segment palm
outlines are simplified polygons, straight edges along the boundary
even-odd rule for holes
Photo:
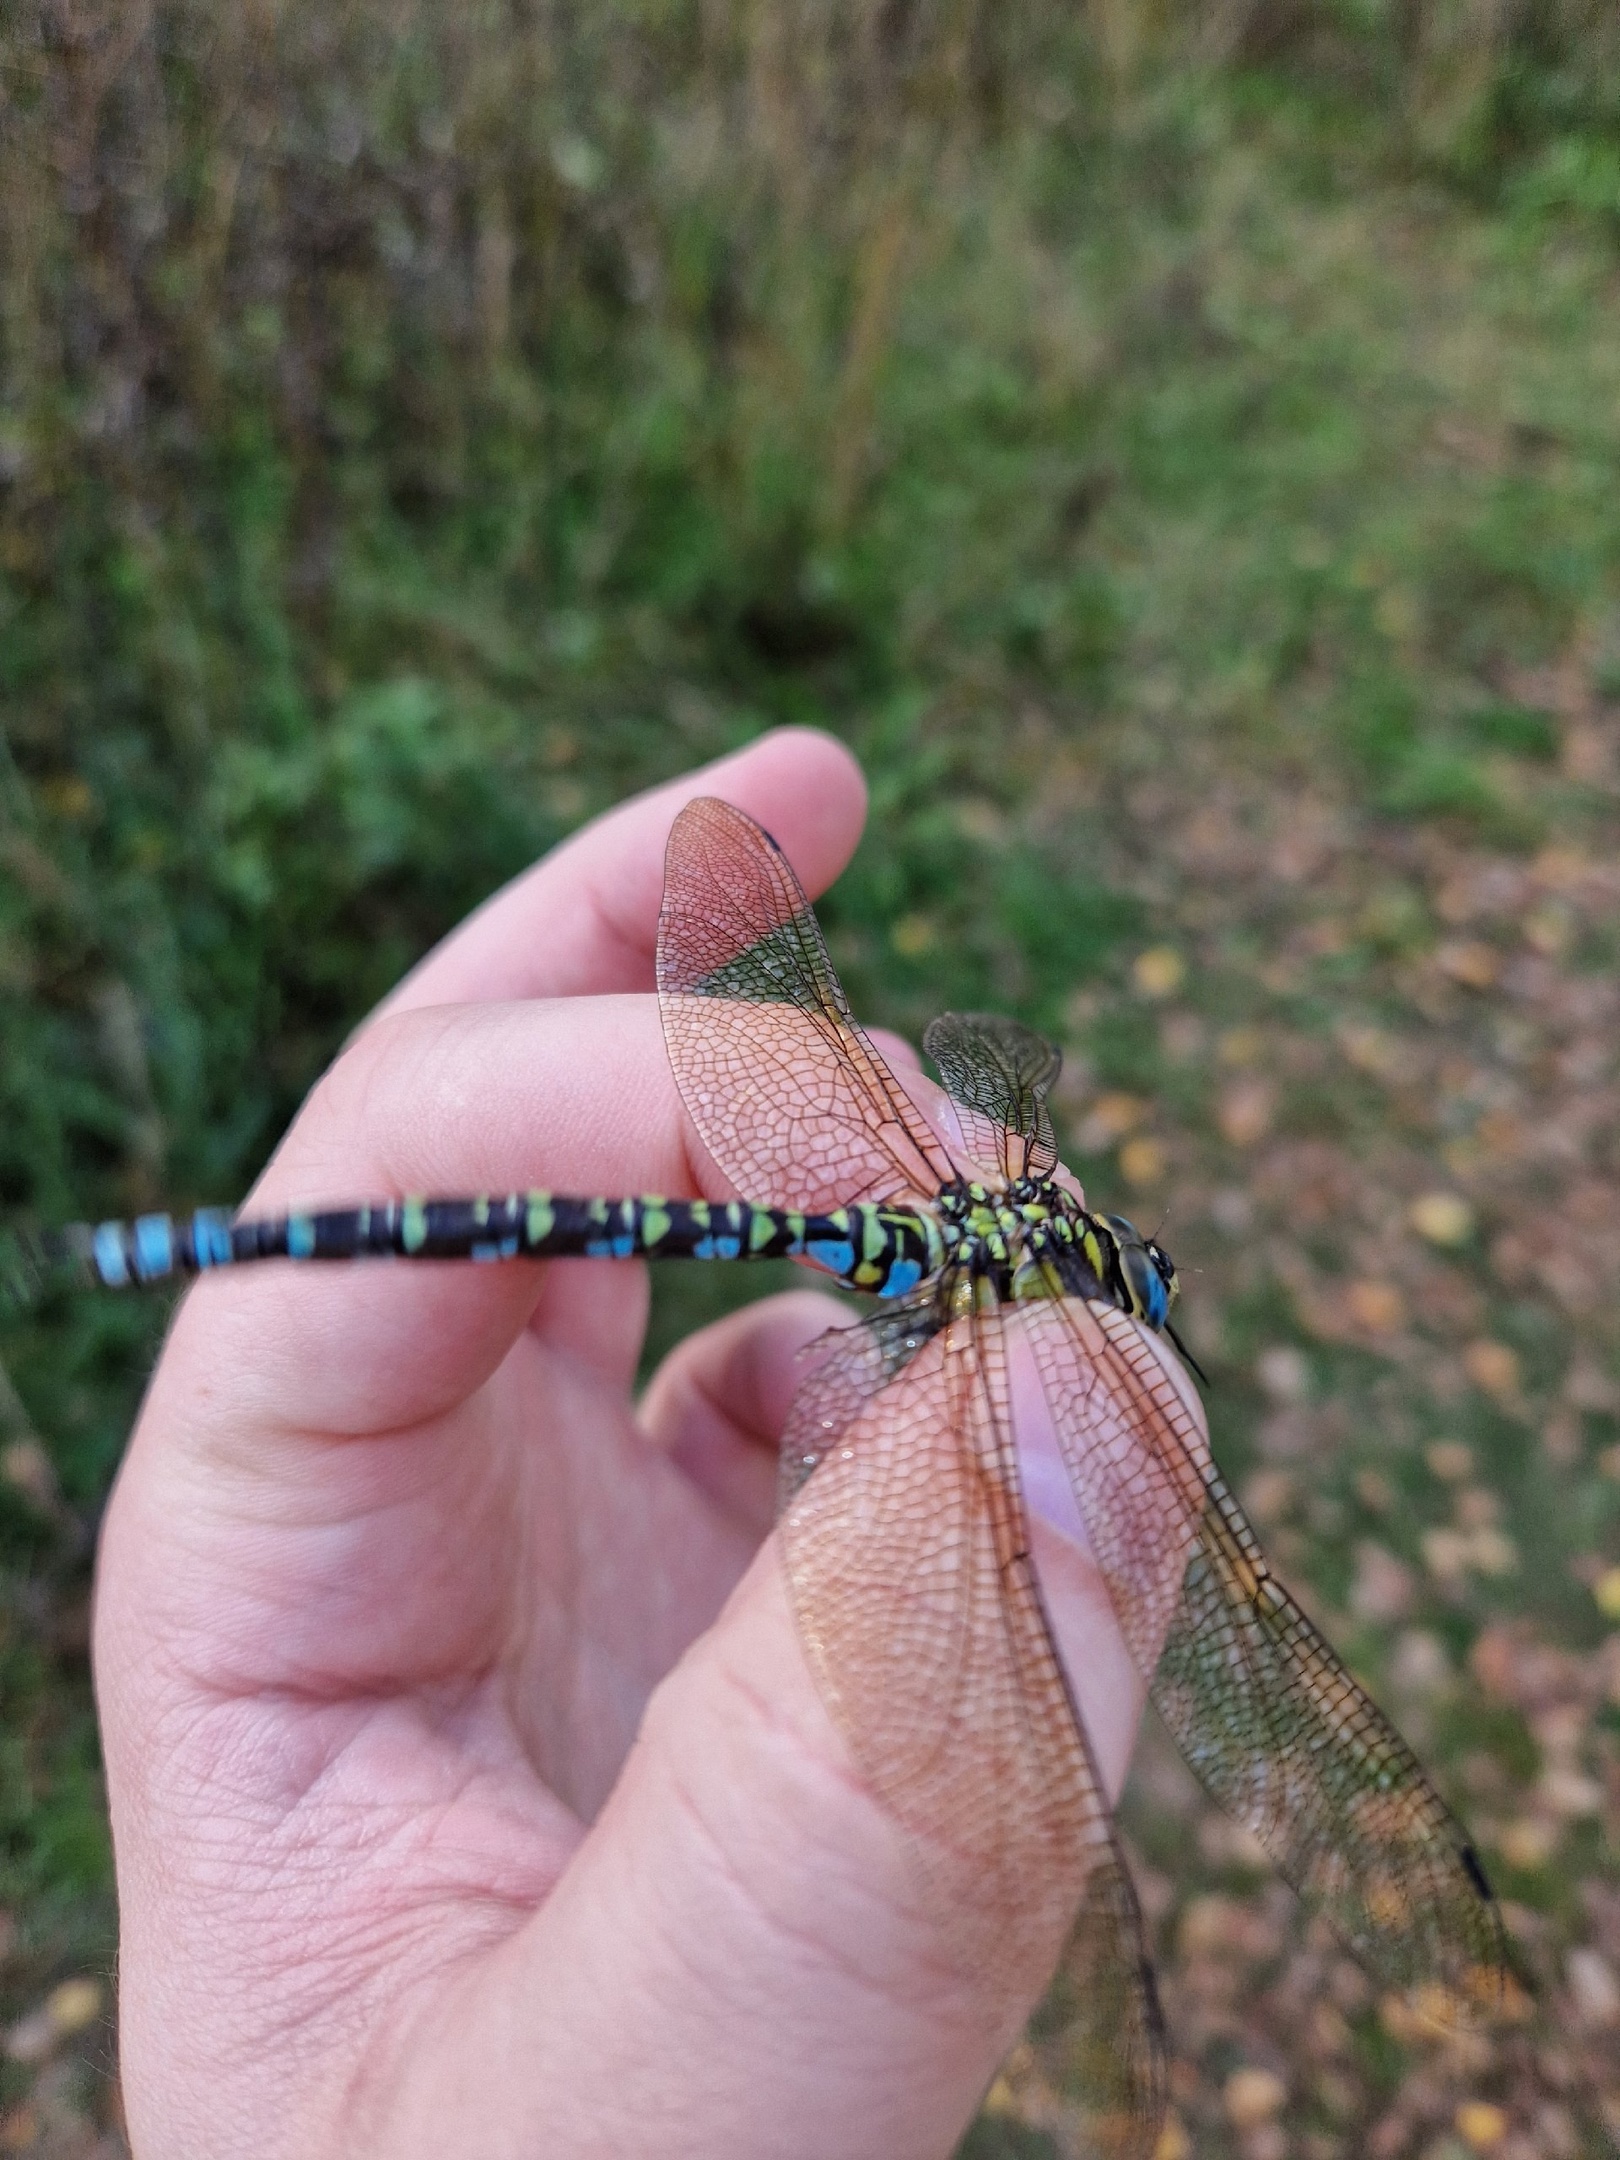
[[[245,1458],[211,1527],[206,1574],[184,1561],[185,1525],[162,1519],[131,1525],[121,1496],[110,1522],[109,1570],[131,1531],[141,1544],[141,1575],[173,1586],[167,1633],[186,1659],[191,1683],[259,1729],[253,1738],[300,1761],[342,1749],[344,1799],[361,1837],[368,1808],[385,1836],[402,1794],[466,1791],[495,1818],[549,1794],[587,1821],[611,1786],[656,1682],[714,1617],[746,1566],[765,1524],[704,1491],[638,1423],[631,1393],[646,1308],[644,1269],[600,1262],[555,1271],[529,1324],[489,1375],[446,1407],[433,1402],[448,1329],[426,1339],[411,1371],[396,1326],[353,1327],[337,1386],[346,1401],[364,1375],[390,1422],[304,1428],[287,1443],[310,1451],[309,1506],[268,1521],[260,1500],[278,1490]],[[171,1391],[190,1388],[220,1360],[220,1299],[261,1306],[286,1286],[211,1284],[180,1317],[145,1424],[167,1420]],[[386,1729],[386,1749],[363,1745]]]

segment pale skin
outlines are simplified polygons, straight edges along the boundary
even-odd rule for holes
[[[122,2074],[136,2159],[407,2160],[452,2152],[468,2160],[946,2160],[1046,1977],[991,2000],[917,1901],[906,1843],[860,1782],[802,1658],[770,1525],[775,1446],[806,1343],[848,1315],[813,1289],[765,1300],[680,1345],[638,1403],[632,1394],[649,1290],[639,1263],[247,1270],[198,1285],[179,1310],[105,1518],[93,1642],[118,1867]],[[813,896],[836,877],[859,837],[865,790],[849,754],[821,735],[785,730],[602,819],[490,902],[412,974],[315,1088],[253,1197],[258,1210],[418,1191],[726,1192],[687,1123],[664,1053],[651,985],[665,836],[692,794],[721,793],[775,832]],[[1087,1558],[1069,1547],[1059,1594],[1084,1710],[1112,1785],[1120,1780],[1142,1701]]]

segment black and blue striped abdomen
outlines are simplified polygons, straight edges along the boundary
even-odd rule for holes
[[[465,1199],[407,1199],[375,1205],[234,1221],[220,1210],[203,1210],[181,1219],[159,1215],[72,1229],[50,1248],[104,1285],[122,1287],[205,1273],[215,1268],[274,1258],[334,1262],[373,1257],[491,1262],[517,1258],[626,1257],[757,1260],[791,1257],[808,1259],[850,1287],[887,1297],[902,1295],[943,1264],[944,1250],[938,1226],[930,1215],[866,1204],[822,1214],[652,1196],[606,1199],[533,1191]]]

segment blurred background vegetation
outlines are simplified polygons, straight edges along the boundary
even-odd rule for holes
[[[786,718],[837,729],[872,776],[871,834],[823,913],[858,1005],[911,1031],[950,1003],[1010,1007],[1064,1038],[1070,1148],[1098,1201],[1169,1218],[1218,1442],[1279,1560],[1469,1813],[1504,1897],[1531,2005],[1493,2039],[1438,2044],[1313,1937],[1149,1735],[1129,1815],[1179,2056],[1166,2160],[1459,2160],[1605,2152],[1620,2129],[1620,1364],[1620,1144],[1615,1087],[1620,867],[1620,17],[1600,0],[481,0],[13,0],[0,24],[0,1187],[7,1215],[53,1219],[236,1196],[345,1032],[408,963],[489,889],[602,806]],[[0,2152],[120,2153],[109,2017],[114,1934],[85,1652],[89,1541],[165,1312],[90,1298],[6,1327],[0,1406]],[[660,1293],[660,1340],[743,1286],[690,1281]],[[975,2153],[1049,2151],[995,2115]]]

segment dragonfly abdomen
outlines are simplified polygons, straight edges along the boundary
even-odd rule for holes
[[[865,1203],[821,1214],[648,1195],[614,1199],[529,1191],[460,1199],[409,1198],[375,1205],[234,1220],[218,1209],[75,1227],[54,1242],[48,1259],[66,1259],[103,1286],[125,1287],[202,1274],[220,1267],[270,1259],[335,1262],[371,1257],[487,1261],[527,1258],[587,1257],[740,1260],[804,1257],[853,1288],[881,1296],[902,1296],[943,1262],[939,1225],[928,1215]]]

